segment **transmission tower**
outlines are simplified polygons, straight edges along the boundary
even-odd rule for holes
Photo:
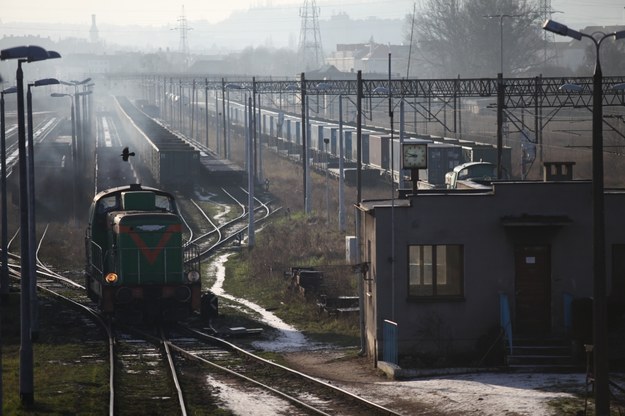
[[[304,4],[300,9],[301,24],[298,53],[300,62],[304,65],[305,70],[316,69],[322,66],[324,62],[324,58],[320,33],[319,24],[319,14],[320,10],[316,5],[316,0],[304,0]]]
[[[543,30],[544,42],[544,61],[543,63],[546,67],[548,60],[553,60],[557,65],[557,48],[555,48],[555,38],[555,34],[546,30]],[[539,5],[539,11],[542,18],[543,22],[551,18],[555,11],[552,9],[551,0],[540,0]],[[552,56],[548,56],[548,51],[549,45],[554,46],[553,52]]]
[[[179,47],[179,51],[184,57],[185,62],[188,60],[189,50],[187,39],[187,32],[193,29],[189,27],[185,14],[184,7],[182,5],[182,12],[181,16],[177,19],[178,23],[178,26],[171,30],[178,30],[180,35]]]

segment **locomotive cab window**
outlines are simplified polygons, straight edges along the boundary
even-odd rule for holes
[[[116,195],[113,195],[100,198],[97,203],[97,214],[104,214],[110,211],[117,209],[119,203],[118,199]]]
[[[409,297],[414,299],[433,298],[461,298],[463,294],[463,272],[464,268],[463,245],[413,245],[408,247],[408,273]]]
[[[175,204],[172,198],[164,195],[156,195],[155,201],[155,205],[156,209],[163,210],[161,211],[176,213],[177,211],[175,205]]]

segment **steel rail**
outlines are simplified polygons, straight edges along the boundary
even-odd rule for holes
[[[310,381],[339,392],[372,408],[390,415],[401,415],[392,410],[378,404],[365,399],[355,394],[306,374],[258,356],[236,345],[222,339],[185,326],[179,326],[200,339],[206,340],[215,343],[219,344],[253,359],[303,378]],[[184,351],[182,348],[176,347],[180,351]],[[217,364],[211,363],[211,365],[218,366]],[[196,358],[203,360],[197,356]],[[231,371],[227,369],[225,371]]]

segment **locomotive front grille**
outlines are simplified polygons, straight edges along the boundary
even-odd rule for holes
[[[155,256],[151,261],[147,261],[144,252],[135,248],[117,249],[118,256],[117,259],[121,273],[124,277],[125,284],[148,284],[163,283],[163,284],[180,282],[183,274],[181,270],[183,259],[183,249],[178,247],[152,248],[144,246],[143,250],[153,253]]]

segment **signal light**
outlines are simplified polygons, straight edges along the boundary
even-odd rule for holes
[[[116,283],[118,279],[118,275],[115,273],[108,273],[105,277],[105,281],[110,284]]]

